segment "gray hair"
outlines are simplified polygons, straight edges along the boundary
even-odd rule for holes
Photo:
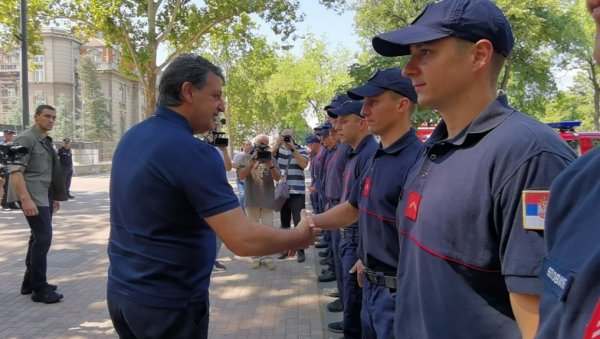
[[[224,81],[222,70],[211,62],[204,58],[194,54],[190,53],[180,55],[173,60],[167,67],[161,77],[159,85],[159,93],[157,101],[157,106],[178,106],[182,104],[180,98],[182,83],[189,82],[199,89],[203,88],[207,81],[209,74],[213,73]]]

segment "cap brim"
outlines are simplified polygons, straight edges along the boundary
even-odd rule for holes
[[[331,108],[326,110],[327,115],[332,118],[335,119],[339,116],[332,111],[336,110],[335,108],[331,107]]]
[[[385,91],[386,89],[371,85],[367,84],[364,85],[347,91],[348,96],[352,99],[355,100],[360,100],[366,97],[373,97],[378,95]]]
[[[390,57],[395,56],[410,55],[410,45],[413,44],[436,40],[446,37],[450,35],[448,32],[441,32],[430,27],[418,25],[413,25],[395,31],[384,33],[374,37],[372,40],[372,44],[375,51],[380,55]]]

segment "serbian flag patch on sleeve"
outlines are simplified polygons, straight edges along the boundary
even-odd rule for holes
[[[523,225],[526,230],[544,230],[544,226],[549,195],[549,190],[526,190],[522,192],[523,212]]]

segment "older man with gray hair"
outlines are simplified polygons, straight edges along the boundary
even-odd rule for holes
[[[240,180],[245,180],[244,189],[244,205],[247,216],[249,220],[269,226],[273,226],[274,183],[274,181],[280,180],[281,176],[276,162],[274,163],[271,153],[268,151],[269,137],[263,134],[259,134],[254,139],[254,144],[249,153],[244,153],[237,171]],[[262,265],[271,270],[275,269],[275,265],[271,256],[253,256],[253,268],[257,269]]]

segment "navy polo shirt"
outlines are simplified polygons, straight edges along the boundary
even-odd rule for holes
[[[351,150],[348,154],[348,159],[343,175],[343,188],[341,200],[342,202],[348,200],[350,194],[352,189],[360,179],[370,168],[371,161],[375,153],[379,147],[378,143],[372,135],[368,135],[359,142],[356,148]],[[358,223],[354,223],[348,227],[358,228]]]
[[[342,196],[343,184],[343,175],[344,169],[348,160],[348,154],[351,148],[348,144],[338,143],[332,150],[326,160],[325,183],[325,193],[328,200],[336,200],[338,204]]]
[[[364,265],[372,270],[387,273],[395,273],[398,260],[398,234],[396,230],[396,221],[395,212],[402,193],[408,171],[415,162],[423,146],[421,142],[412,129],[384,150],[380,144],[369,162],[368,167],[361,179],[354,186],[347,201],[359,210],[359,230],[361,238],[357,252]]]
[[[495,101],[455,138],[447,140],[446,127],[443,121],[438,125],[425,145],[425,151],[408,177],[404,200],[399,204],[397,214],[400,245],[397,288],[403,296],[396,299],[394,331],[397,338],[438,338],[442,337],[463,338],[519,338],[520,333],[514,318],[508,293],[541,294],[541,282],[538,277],[543,256],[543,241],[541,232],[524,230],[521,202],[522,191],[528,189],[547,189],[553,180],[576,156],[550,127],[509,107],[504,96]]]
[[[546,218],[545,231],[546,256],[540,276],[544,283],[544,292],[542,296],[540,310],[540,324],[537,338],[591,338],[583,334],[600,333],[600,274],[600,179],[600,147],[583,156],[566,169],[552,184]]]
[[[215,233],[203,219],[239,207],[239,203],[225,175],[224,164],[218,152],[210,145],[193,136],[191,127],[183,116],[165,107],[159,107],[153,116],[131,128],[121,139],[113,156],[110,190],[110,217],[111,227],[108,248],[110,264],[108,274],[108,290],[134,302],[152,307],[167,308],[185,308],[189,302],[207,300],[210,276],[215,258],[216,246]]]

